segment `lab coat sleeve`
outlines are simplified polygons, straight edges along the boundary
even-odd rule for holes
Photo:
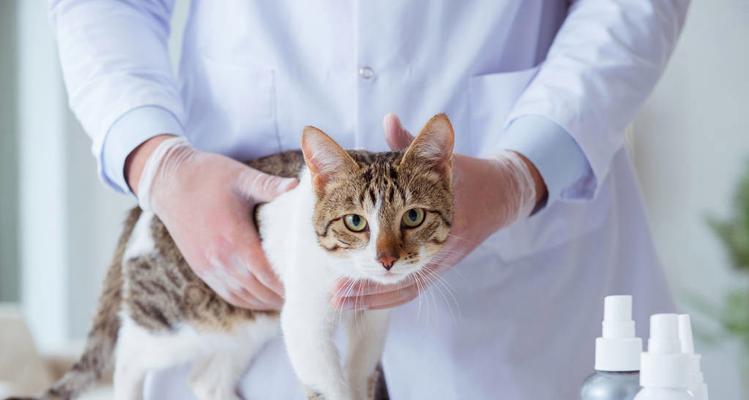
[[[522,116],[534,115],[546,118],[564,129],[575,141],[587,159],[589,170],[573,184],[561,192],[562,199],[586,200],[594,197],[599,185],[606,177],[614,156],[625,145],[623,132],[655,85],[664,69],[684,24],[689,0],[577,0],[571,6],[564,22],[556,36],[538,73],[517,101],[508,118],[509,125]]]
[[[526,115],[518,118],[508,127],[498,143],[500,149],[518,152],[531,161],[539,172],[546,185],[549,203],[564,197],[564,191],[572,187],[589,173],[590,167],[584,154],[571,135],[558,125],[546,118],[534,115]]]
[[[92,151],[97,160],[99,173],[103,180],[119,191],[129,191],[124,178],[124,161],[131,150],[150,137],[163,133],[182,135],[183,107],[176,81],[172,73],[168,50],[168,41],[173,0],[52,0],[50,4],[50,17],[57,41],[64,80],[68,91],[71,108],[92,140]]]

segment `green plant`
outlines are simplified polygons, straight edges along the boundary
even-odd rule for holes
[[[732,217],[726,220],[722,220],[715,218],[709,218],[708,223],[724,244],[732,261],[732,266],[738,271],[749,274],[749,170],[746,171],[740,182],[734,200],[734,211]]]
[[[732,215],[726,219],[720,219],[713,217],[708,218],[708,223],[723,244],[730,258],[732,268],[749,279],[749,167],[741,179],[734,198]],[[717,334],[703,336],[713,342],[720,337],[730,336],[741,342],[745,354],[749,356],[749,286],[746,279],[723,296],[723,304],[719,306],[710,305],[704,301],[698,301],[696,305],[716,322],[719,328]]]

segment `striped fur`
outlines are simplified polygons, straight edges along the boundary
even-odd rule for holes
[[[451,174],[452,130],[445,116],[434,117],[406,152],[373,153],[361,151],[344,151],[335,145],[349,162],[346,169],[333,171],[326,177],[324,186],[317,187],[315,204],[311,220],[318,243],[329,255],[338,258],[348,257],[363,267],[360,277],[368,278],[368,271],[378,270],[375,279],[385,280],[374,253],[387,250],[405,267],[398,280],[422,268],[441,247],[448,235],[453,215]],[[203,282],[187,264],[166,228],[158,218],[143,215],[136,207],[129,213],[106,278],[97,313],[90,331],[85,352],[71,370],[41,397],[46,400],[62,400],[73,399],[101,378],[115,363],[114,356],[122,326],[134,323],[139,331],[148,333],[175,334],[186,326],[197,332],[230,332],[254,327],[247,322],[258,321],[259,315],[275,317],[277,313],[252,311],[236,307],[226,302]],[[249,166],[267,173],[287,177],[298,177],[311,161],[301,151],[290,151],[248,162]],[[130,255],[128,246],[137,229],[145,229],[150,242],[145,252]],[[343,217],[348,214],[358,214],[367,217],[372,228],[357,233],[347,228]],[[403,215],[412,208],[422,208],[425,213],[424,222],[408,229],[402,225]],[[436,143],[430,136],[429,127],[433,124],[444,124],[441,139],[450,143]],[[383,385],[370,380],[365,391],[381,393]],[[340,276],[353,276],[350,271]],[[319,395],[310,393],[311,399]]]

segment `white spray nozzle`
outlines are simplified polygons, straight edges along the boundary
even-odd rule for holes
[[[632,297],[627,295],[607,296],[604,300],[604,318],[602,324],[602,336],[596,339],[596,346],[595,369],[601,371],[639,371],[640,354],[642,350],[642,341],[635,336],[635,323],[632,319]]]
[[[695,353],[694,346],[692,329],[690,316],[687,314],[682,314],[678,316],[680,345],[682,353],[686,354],[689,360],[689,390],[693,393],[696,400],[708,400],[708,390],[701,368],[701,356]]]
[[[650,338],[648,344],[648,351],[641,356],[640,384],[645,388],[656,387],[683,389],[687,389],[689,384],[689,356],[682,353],[679,337],[679,320],[677,314],[655,314],[650,317]]]
[[[617,296],[607,296],[604,300],[604,319],[602,323],[602,338],[631,338],[635,336],[635,324],[632,318],[632,297],[627,295],[619,295]]]
[[[650,336],[648,344],[648,352],[655,354],[669,354],[681,352],[681,346],[679,336],[679,323],[677,314],[656,314],[651,316],[650,323]]]
[[[681,348],[681,352],[689,354],[694,354],[693,336],[690,316],[686,314],[682,314],[678,316],[679,330],[679,335]]]

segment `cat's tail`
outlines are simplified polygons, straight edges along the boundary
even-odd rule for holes
[[[118,313],[121,307],[123,274],[122,273],[122,259],[131,233],[141,213],[140,209],[136,207],[129,214],[125,222],[125,227],[119,239],[116,250],[105,279],[104,287],[99,299],[98,308],[93,325],[88,335],[86,346],[82,355],[72,368],[43,395],[39,400],[68,400],[76,398],[84,391],[100,380],[103,374],[112,369],[114,362],[114,352],[117,341],[120,322]]]

